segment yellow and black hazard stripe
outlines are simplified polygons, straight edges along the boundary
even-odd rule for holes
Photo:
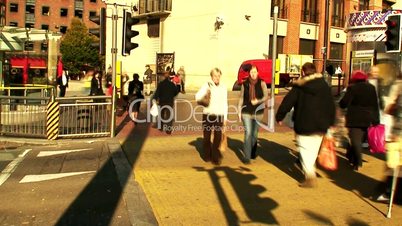
[[[57,138],[59,129],[60,114],[59,113],[59,103],[57,102],[49,102],[47,106],[47,119],[46,123],[47,137],[48,140],[54,140]]]

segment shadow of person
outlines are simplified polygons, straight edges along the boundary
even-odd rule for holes
[[[381,185],[381,181],[372,178],[352,169],[347,159],[341,157],[338,153],[337,158],[338,162],[338,166],[337,170],[332,171],[323,169],[318,163],[317,168],[325,171],[328,176],[334,184],[346,190],[351,191],[356,191],[355,193],[362,196],[362,197],[374,199],[379,192],[377,188]]]
[[[203,149],[203,138],[201,137],[199,137],[194,140],[188,143],[189,145],[194,146],[196,150],[199,154],[200,158],[204,161],[206,161]]]
[[[300,169],[296,167],[295,163],[298,158],[296,151],[280,144],[263,139],[259,138],[259,143],[261,147],[257,151],[257,156],[259,156],[266,161],[274,165],[279,169],[284,172],[292,178],[301,183],[304,179],[304,174]]]
[[[244,168],[232,168],[224,166],[225,167],[216,167],[212,169],[207,169],[203,167],[194,167],[196,170],[206,172],[208,173],[210,177],[225,215],[226,219],[228,225],[239,225],[254,222],[277,225],[278,223],[272,212],[279,204],[272,199],[267,197],[262,197],[259,195],[268,189],[260,185],[250,183],[257,178],[256,176],[247,172],[251,172]],[[230,202],[235,199],[231,198],[226,194],[223,185],[226,184],[220,182],[226,178],[228,180],[243,208],[250,221],[246,222],[240,222],[239,218],[237,215]],[[223,172],[226,176],[225,178],[219,175]]]
[[[234,152],[239,160],[242,160],[244,156],[243,149],[243,142],[240,140],[234,139],[227,136],[227,144],[228,148]]]

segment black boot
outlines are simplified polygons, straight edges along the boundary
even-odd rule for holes
[[[251,153],[251,159],[255,159],[257,157],[256,153],[257,149],[257,142],[253,145]]]

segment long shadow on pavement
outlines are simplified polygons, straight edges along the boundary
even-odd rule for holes
[[[374,198],[378,193],[378,188],[381,182],[363,174],[361,172],[352,170],[351,166],[349,164],[347,160],[338,156],[338,169],[334,171],[330,171],[322,169],[318,164],[318,166],[321,170],[325,171],[334,184],[346,190],[356,193],[356,195],[361,196],[367,198]]]
[[[279,204],[270,198],[259,196],[267,189],[260,185],[252,184],[250,183],[257,178],[255,175],[247,173],[249,169],[243,167],[237,168],[239,169],[223,166],[221,167],[216,167],[212,169],[207,169],[203,167],[194,167],[196,170],[208,173],[215,189],[221,206],[226,217],[227,225],[239,225],[249,223],[255,223],[272,224],[277,225],[278,223],[272,213],[272,212]],[[243,208],[251,222],[240,222],[239,218],[236,214],[236,212],[231,205],[228,197],[225,192],[221,183],[222,178],[219,174],[223,172],[230,183],[240,201]]]
[[[257,156],[259,156],[266,161],[274,165],[279,169],[284,172],[292,178],[299,182],[301,182],[304,178],[303,174],[295,165],[297,158],[295,151],[287,147],[277,143],[260,138],[259,141],[261,148],[257,150]]]
[[[72,202],[68,208],[59,219],[56,225],[110,225],[117,210],[119,203],[123,201],[122,197],[124,188],[126,186],[131,175],[132,169],[118,180],[116,175],[112,156],[109,156],[104,165],[99,169],[94,177],[82,191],[76,199]],[[151,125],[148,123],[143,123],[137,125],[127,133],[127,138],[122,147],[133,169],[148,134]],[[146,224],[157,225],[156,220],[151,216],[146,216],[144,219],[148,217]],[[120,211],[125,211],[126,204],[120,204],[125,209]],[[116,153],[111,154],[116,156]],[[135,222],[138,223],[145,223],[143,222]]]

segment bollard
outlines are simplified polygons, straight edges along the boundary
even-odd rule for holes
[[[77,114],[78,131],[81,133],[84,132],[89,132],[92,124],[91,115],[91,110],[89,109],[78,109]]]
[[[58,136],[59,130],[60,112],[59,103],[57,102],[52,101],[48,103],[47,108],[46,127],[47,135],[47,139],[50,140],[55,140]]]

